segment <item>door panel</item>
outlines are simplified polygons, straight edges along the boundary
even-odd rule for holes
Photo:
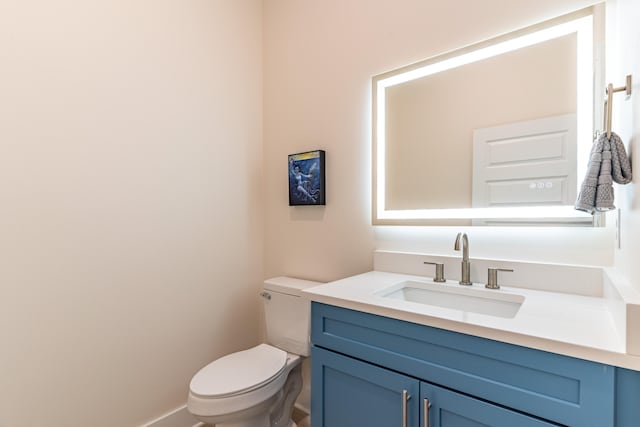
[[[419,380],[409,377],[322,349],[316,347],[312,348],[312,392],[313,396],[311,412],[313,427],[403,427],[403,391],[407,391],[406,412],[406,427],[413,427],[417,425],[419,414],[418,402],[419,392]]]
[[[474,134],[473,161],[473,207],[522,206],[557,205],[573,205],[577,194],[576,115],[565,115],[475,130]]]
[[[421,406],[424,407],[424,400],[427,399],[430,403],[428,411],[422,411],[427,413],[429,422],[425,424],[424,413],[421,415],[421,426],[428,427],[555,427],[559,425],[535,418],[458,393],[427,383],[421,383]]]

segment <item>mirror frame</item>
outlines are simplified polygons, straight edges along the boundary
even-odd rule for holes
[[[471,225],[471,219],[484,219],[504,225],[590,225],[600,222],[598,218],[586,213],[575,210],[573,206],[553,206],[441,209],[393,210],[386,209],[385,200],[386,187],[385,126],[385,89],[389,87],[525,47],[573,33],[577,36],[577,137],[577,182],[585,174],[594,131],[594,117],[599,111],[594,104],[595,73],[594,58],[594,24],[596,8],[590,7],[585,9],[458,49],[391,71],[372,77],[372,84],[372,161],[372,225]]]

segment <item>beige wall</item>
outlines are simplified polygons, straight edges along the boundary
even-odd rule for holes
[[[257,0],[106,1],[32,0],[1,2],[0,13],[0,427],[45,426],[135,426],[185,403],[190,376],[216,356],[255,344],[258,338],[258,289],[262,280],[262,257],[261,114],[261,2]]]
[[[610,264],[613,260],[612,229],[487,229],[456,227],[371,227],[371,121],[371,76],[456,48],[590,5],[592,0],[498,0],[453,2],[414,0],[329,0],[320,2],[309,0],[265,0],[264,23],[264,124],[266,219],[265,275],[285,274],[320,280],[330,280],[372,269],[372,252],[375,248],[417,250],[451,255],[456,231],[466,230],[471,236],[471,256],[588,264]],[[286,154],[322,147],[327,151],[327,207],[291,207],[287,205]]]
[[[632,166],[635,170],[632,183],[624,186],[616,186],[616,205],[620,208],[621,222],[621,235],[620,248],[615,251],[615,263],[636,288],[640,289],[640,207],[640,146],[640,29],[638,25],[640,21],[640,4],[635,0],[609,0],[607,5],[608,29],[607,61],[606,80],[616,86],[625,85],[625,76],[631,74],[633,78],[632,88],[633,92],[629,99],[622,93],[615,94],[613,105],[613,123],[612,130],[620,135],[631,155]]]

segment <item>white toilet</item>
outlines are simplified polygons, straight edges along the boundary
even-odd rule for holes
[[[264,303],[267,343],[242,351],[227,355],[214,361],[200,370],[191,380],[187,406],[189,410],[197,419],[217,427],[297,427],[291,418],[294,403],[302,388],[301,358],[310,355],[310,301],[300,296],[301,290],[321,283],[285,277],[278,277],[264,282],[262,297]]]

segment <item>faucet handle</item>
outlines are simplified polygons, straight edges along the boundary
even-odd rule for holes
[[[493,268],[489,268],[488,271],[488,278],[485,287],[489,289],[499,289],[500,287],[498,284],[498,271],[507,272],[512,272],[515,270],[511,269]]]
[[[432,280],[435,282],[446,282],[446,280],[444,276],[444,264],[442,263],[430,262],[426,262],[426,261],[422,264],[435,265],[435,270],[436,274],[434,279]]]

